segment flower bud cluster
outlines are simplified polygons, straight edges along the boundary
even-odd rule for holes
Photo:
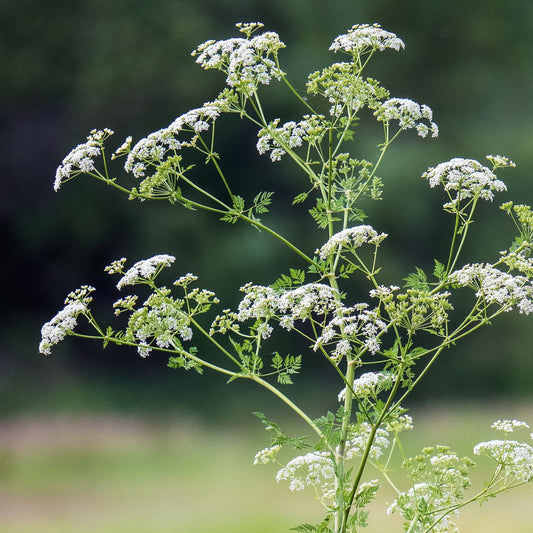
[[[458,509],[451,511],[464,496],[466,490],[471,484],[468,470],[475,465],[469,458],[460,458],[446,446],[426,447],[422,453],[405,461],[402,467],[408,469],[410,477],[413,481],[413,485],[407,492],[401,492],[387,510],[389,515],[395,512],[400,512],[406,520],[414,526],[411,531],[421,532],[430,530],[439,533],[448,533],[449,529],[457,530],[454,521],[459,515]],[[410,522],[416,516],[416,522]]]
[[[374,109],[379,106],[381,101],[389,97],[389,91],[380,85],[378,81],[371,78],[363,78],[360,69],[355,68],[353,63],[341,62],[330,65],[320,71],[316,71],[308,75],[307,92],[312,95],[320,95],[327,99],[331,106],[329,112],[332,117],[340,117],[344,112],[350,116],[356,115],[364,106]]]
[[[445,335],[448,318],[448,312],[454,308],[449,299],[452,294],[446,291],[433,293],[427,290],[408,289],[403,293],[398,293],[400,287],[394,286],[380,286],[370,291],[370,296],[379,299],[391,322],[398,324],[413,333],[417,330],[427,330],[440,335]]]

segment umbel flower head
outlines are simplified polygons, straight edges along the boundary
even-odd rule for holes
[[[232,38],[218,41],[212,40],[207,41],[200,45],[191,54],[196,57],[196,61],[204,69],[217,69],[227,74],[226,84],[248,97],[255,92],[260,84],[268,85],[273,78],[280,80],[282,73],[275,61],[270,57],[276,57],[279,50],[286,46],[275,32],[266,32],[252,37],[252,33],[262,27],[262,23],[254,23],[244,24],[240,23],[236,26],[248,37],[244,38]]]
[[[92,300],[91,294],[95,289],[90,286],[82,286],[82,287],[70,293],[65,300],[65,307],[61,310],[49,321],[44,324],[41,329],[41,341],[39,345],[39,353],[50,356],[52,347],[60,342],[73,331],[77,324],[78,316],[87,312],[89,304]]]
[[[119,290],[123,287],[129,285],[134,285],[139,283],[143,283],[156,277],[164,267],[169,267],[175,261],[175,257],[167,254],[159,254],[150,258],[136,262],[124,275],[116,285]],[[121,273],[126,260],[124,258],[114,262],[104,270],[110,274]]]
[[[494,197],[494,192],[499,192],[507,190],[505,183],[498,179],[492,171],[474,159],[454,158],[449,161],[441,163],[435,167],[431,167],[421,176],[427,179],[432,189],[438,185],[442,185],[450,197],[450,201],[444,205],[445,209],[456,209],[462,201],[472,198],[479,198],[492,201]]]
[[[334,253],[343,249],[353,250],[367,243],[377,246],[388,236],[384,233],[379,234],[369,225],[361,225],[349,228],[335,234],[319,249],[315,252],[323,261]]]
[[[107,128],[103,130],[92,130],[85,143],[83,143],[74,148],[63,160],[61,165],[57,168],[54,183],[54,190],[57,192],[63,183],[73,178],[80,173],[87,173],[95,170],[94,158],[101,156],[104,141],[115,132]]]
[[[414,128],[420,137],[426,137],[430,132],[432,137],[438,137],[438,126],[433,120],[433,113],[430,107],[426,105],[421,105],[409,99],[401,98],[391,98],[379,106],[375,113],[378,120],[388,124],[393,120],[397,121],[401,129],[409,129]]]
[[[495,461],[503,471],[506,478],[514,478],[521,482],[529,482],[533,481],[533,449],[529,444],[507,439],[509,434],[521,429],[529,429],[529,425],[524,422],[516,420],[497,420],[492,424],[491,428],[504,433],[505,439],[497,439],[486,442],[482,442],[476,445],[473,450],[474,454],[480,456],[484,455]]]
[[[519,275],[514,276],[498,269],[488,264],[478,264],[468,264],[450,275],[450,281],[460,286],[467,286],[476,291],[476,297],[484,299],[487,305],[493,304],[501,306],[506,311],[510,311],[516,306],[521,314],[527,315],[533,313],[533,283],[527,277]]]
[[[388,48],[398,51],[405,48],[404,42],[393,33],[383,30],[379,24],[367,25],[369,24],[353,25],[346,34],[342,34],[335,38],[329,49],[334,52],[341,51],[354,55],[369,50],[376,50],[383,51]]]

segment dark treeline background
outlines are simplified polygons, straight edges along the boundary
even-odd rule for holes
[[[533,3],[525,0],[420,1],[222,0],[53,0],[0,1],[0,59],[2,71],[0,105],[2,193],[0,197],[2,308],[0,355],[0,412],[5,414],[31,408],[104,407],[140,409],[165,406],[215,410],[232,395],[219,377],[186,375],[169,370],[159,355],[143,360],[133,350],[107,348],[73,339],[61,344],[49,359],[37,354],[40,325],[56,313],[68,291],[87,283],[97,286],[95,306],[104,312],[117,297],[112,281],[101,270],[114,259],[125,256],[132,262],[161,252],[176,255],[175,277],[191,270],[200,276],[201,285],[216,290],[227,308],[235,304],[239,286],[250,280],[265,284],[298,263],[275,241],[243,225],[224,225],[211,216],[160,203],[135,203],[93,180],[78,178],[55,194],[52,187],[56,165],[93,128],[111,127],[116,133],[109,146],[118,146],[129,133],[139,138],[170,123],[178,115],[215,97],[223,86],[223,75],[198,67],[189,53],[202,41],[236,36],[235,22],[261,20],[288,45],[279,57],[295,86],[303,89],[308,73],[340,59],[327,51],[332,39],[356,23],[377,22],[406,41],[405,52],[388,51],[375,57],[368,73],[382,82],[394,96],[411,98],[432,108],[441,133],[437,140],[422,140],[409,131],[389,152],[381,173],[386,185],[383,202],[369,207],[370,223],[391,235],[382,249],[390,282],[398,282],[417,266],[430,269],[435,257],[442,257],[449,242],[451,218],[441,211],[442,196],[419,177],[428,167],[457,156],[483,160],[486,153],[511,156],[518,168],[501,174],[510,191],[496,199],[495,204],[508,199],[532,203],[533,139]],[[417,395],[422,401],[428,398],[521,396],[529,393],[533,380],[532,321],[513,313],[502,318],[495,326],[468,339],[442,356]],[[272,164],[255,152],[256,132],[242,122],[230,120],[218,147],[233,182],[249,197],[261,190],[278,190],[269,222],[313,251],[320,242],[310,218],[289,209],[291,198],[301,190],[299,174],[287,163]],[[493,260],[512,234],[512,223],[496,207],[481,206],[465,260]],[[269,86],[264,93],[273,116],[297,119],[304,111],[294,107],[289,95]],[[320,364],[307,360],[308,376],[300,379],[303,388],[313,393],[324,378]],[[372,156],[373,129],[366,138],[362,124],[360,150]],[[232,384],[248,402],[252,392],[242,385]]]

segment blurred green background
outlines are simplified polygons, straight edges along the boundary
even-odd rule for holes
[[[189,54],[201,41],[235,36],[234,22],[260,20],[288,45],[279,57],[295,86],[303,88],[308,73],[338,59],[326,50],[334,37],[357,23],[377,22],[406,41],[406,50],[399,53],[388,51],[376,57],[368,72],[398,97],[407,97],[430,106],[441,131],[438,140],[422,140],[408,132],[389,152],[381,173],[386,183],[384,200],[370,209],[372,225],[390,235],[385,253],[390,281],[397,282],[417,266],[428,268],[447,246],[451,220],[441,211],[442,198],[419,177],[428,167],[457,156],[482,160],[486,154],[504,154],[518,164],[502,176],[510,191],[496,199],[533,203],[533,3],[523,0],[420,1],[220,0],[93,0],[16,1],[0,0],[0,61],[2,72],[0,87],[0,173],[3,189],[0,199],[2,307],[0,358],[0,416],[7,419],[17,415],[32,417],[85,412],[109,412],[167,419],[193,416],[193,420],[211,421],[214,416],[249,423],[251,410],[275,409],[275,402],[242,383],[228,386],[217,376],[188,375],[167,369],[164,358],[140,359],[134,350],[102,349],[99,345],[70,340],[60,345],[51,358],[37,355],[41,324],[55,314],[69,291],[86,283],[97,286],[96,305],[105,310],[116,297],[111,281],[101,270],[114,259],[125,256],[134,261],[162,252],[177,256],[174,273],[196,272],[204,286],[216,291],[228,308],[235,303],[239,286],[250,280],[265,284],[294,264],[292,256],[269,238],[243,226],[222,225],[212,217],[163,204],[134,203],[96,182],[78,178],[55,194],[52,187],[56,167],[73,146],[83,141],[91,128],[114,128],[116,144],[131,133],[137,139],[170,123],[177,116],[217,95],[224,81],[219,73],[202,71]],[[448,401],[530,400],[533,381],[533,329],[529,319],[510,313],[488,330],[477,334],[443,355],[416,394],[413,407]],[[269,223],[306,243],[311,252],[319,242],[309,217],[295,217],[288,205],[299,189],[290,165],[273,165],[254,151],[255,131],[234,120],[220,147],[232,178],[247,195],[281,184]],[[495,204],[480,208],[466,260],[492,260],[507,244],[514,228]],[[311,362],[296,388],[311,411],[321,395],[338,392]],[[291,98],[274,90],[267,92],[273,115],[291,116]],[[361,151],[372,149],[373,134]],[[0,463],[9,471],[9,459]]]

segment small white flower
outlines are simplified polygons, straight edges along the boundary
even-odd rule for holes
[[[54,190],[58,191],[62,184],[81,173],[88,173],[95,170],[94,159],[101,155],[103,143],[109,136],[113,134],[113,130],[108,129],[102,130],[93,130],[87,138],[86,142],[79,145],[70,152],[63,160],[61,165],[57,168],[54,183]]]
[[[475,296],[484,298],[486,304],[498,304],[510,312],[516,304],[521,314],[529,314],[533,312],[533,284],[527,277],[518,275],[516,276],[501,271],[489,264],[481,264],[467,264],[459,270],[453,272],[450,276],[450,281],[461,286],[468,286],[477,291]]]
[[[447,209],[453,209],[462,201],[469,198],[478,197],[485,200],[492,201],[494,197],[494,192],[507,191],[506,185],[500,180],[495,175],[492,171],[475,160],[460,158],[454,158],[449,161],[441,163],[435,167],[431,167],[421,176],[429,181],[430,187],[434,188],[438,185],[442,185],[452,200],[443,206]]]
[[[175,257],[167,254],[160,254],[138,262],[126,272],[116,285],[119,290],[123,287],[129,285],[133,285],[139,282],[154,278],[158,274],[162,268],[170,266],[175,260]]]
[[[506,433],[510,433],[518,429],[529,429],[529,425],[525,422],[514,419],[514,420],[507,419],[505,420],[498,420],[494,422],[491,426],[492,429],[495,429]]]
[[[482,442],[476,445],[473,450],[475,455],[485,455],[492,459],[504,468],[505,475],[515,477],[524,482],[528,482],[533,480],[533,448],[527,444],[518,442],[513,440],[492,440],[487,442]]]
[[[375,395],[388,387],[394,382],[396,378],[393,374],[384,372],[369,372],[363,374],[353,382],[352,389],[354,393],[357,397],[365,397],[371,395]],[[339,393],[339,401],[343,401],[346,393],[346,388]]]
[[[356,249],[366,243],[369,244],[379,245],[388,235],[384,233],[379,234],[369,225],[360,225],[354,227],[348,228],[335,234],[319,249],[314,252],[324,260],[341,249],[346,248],[350,250]]]
[[[313,452],[305,455],[296,457],[289,462],[286,466],[278,471],[276,478],[278,483],[283,480],[289,481],[289,489],[292,491],[300,491],[309,486],[322,486],[325,481],[333,480],[335,476],[335,470],[333,462],[329,454],[325,452]]]
[[[375,112],[377,119],[387,124],[392,120],[397,120],[402,129],[406,129],[415,128],[419,136],[426,137],[430,132],[432,137],[438,137],[438,127],[433,121],[432,110],[426,105],[421,105],[409,99],[391,98],[380,105]]]
[[[259,84],[269,84],[272,78],[280,80],[282,73],[270,56],[276,55],[279,50],[286,47],[275,32],[267,32],[252,37],[252,33],[261,27],[261,23],[241,24],[237,26],[248,38],[232,38],[218,41],[210,40],[198,46],[192,55],[197,56],[196,61],[203,69],[215,69],[223,71],[227,75],[226,83],[231,87],[247,96],[256,92]]]
[[[381,51],[390,48],[398,51],[405,47],[404,42],[393,33],[383,30],[379,24],[368,25],[367,23],[360,25],[355,25],[349,30],[347,34],[343,34],[336,37],[329,49],[334,52],[339,51],[343,51],[352,54],[359,53],[368,49],[375,49]]]
[[[73,331],[77,324],[77,317],[88,310],[87,304],[80,300],[71,301],[48,322],[43,325],[41,331],[41,341],[39,345],[39,352],[45,355],[51,355],[51,347],[57,344]]]

